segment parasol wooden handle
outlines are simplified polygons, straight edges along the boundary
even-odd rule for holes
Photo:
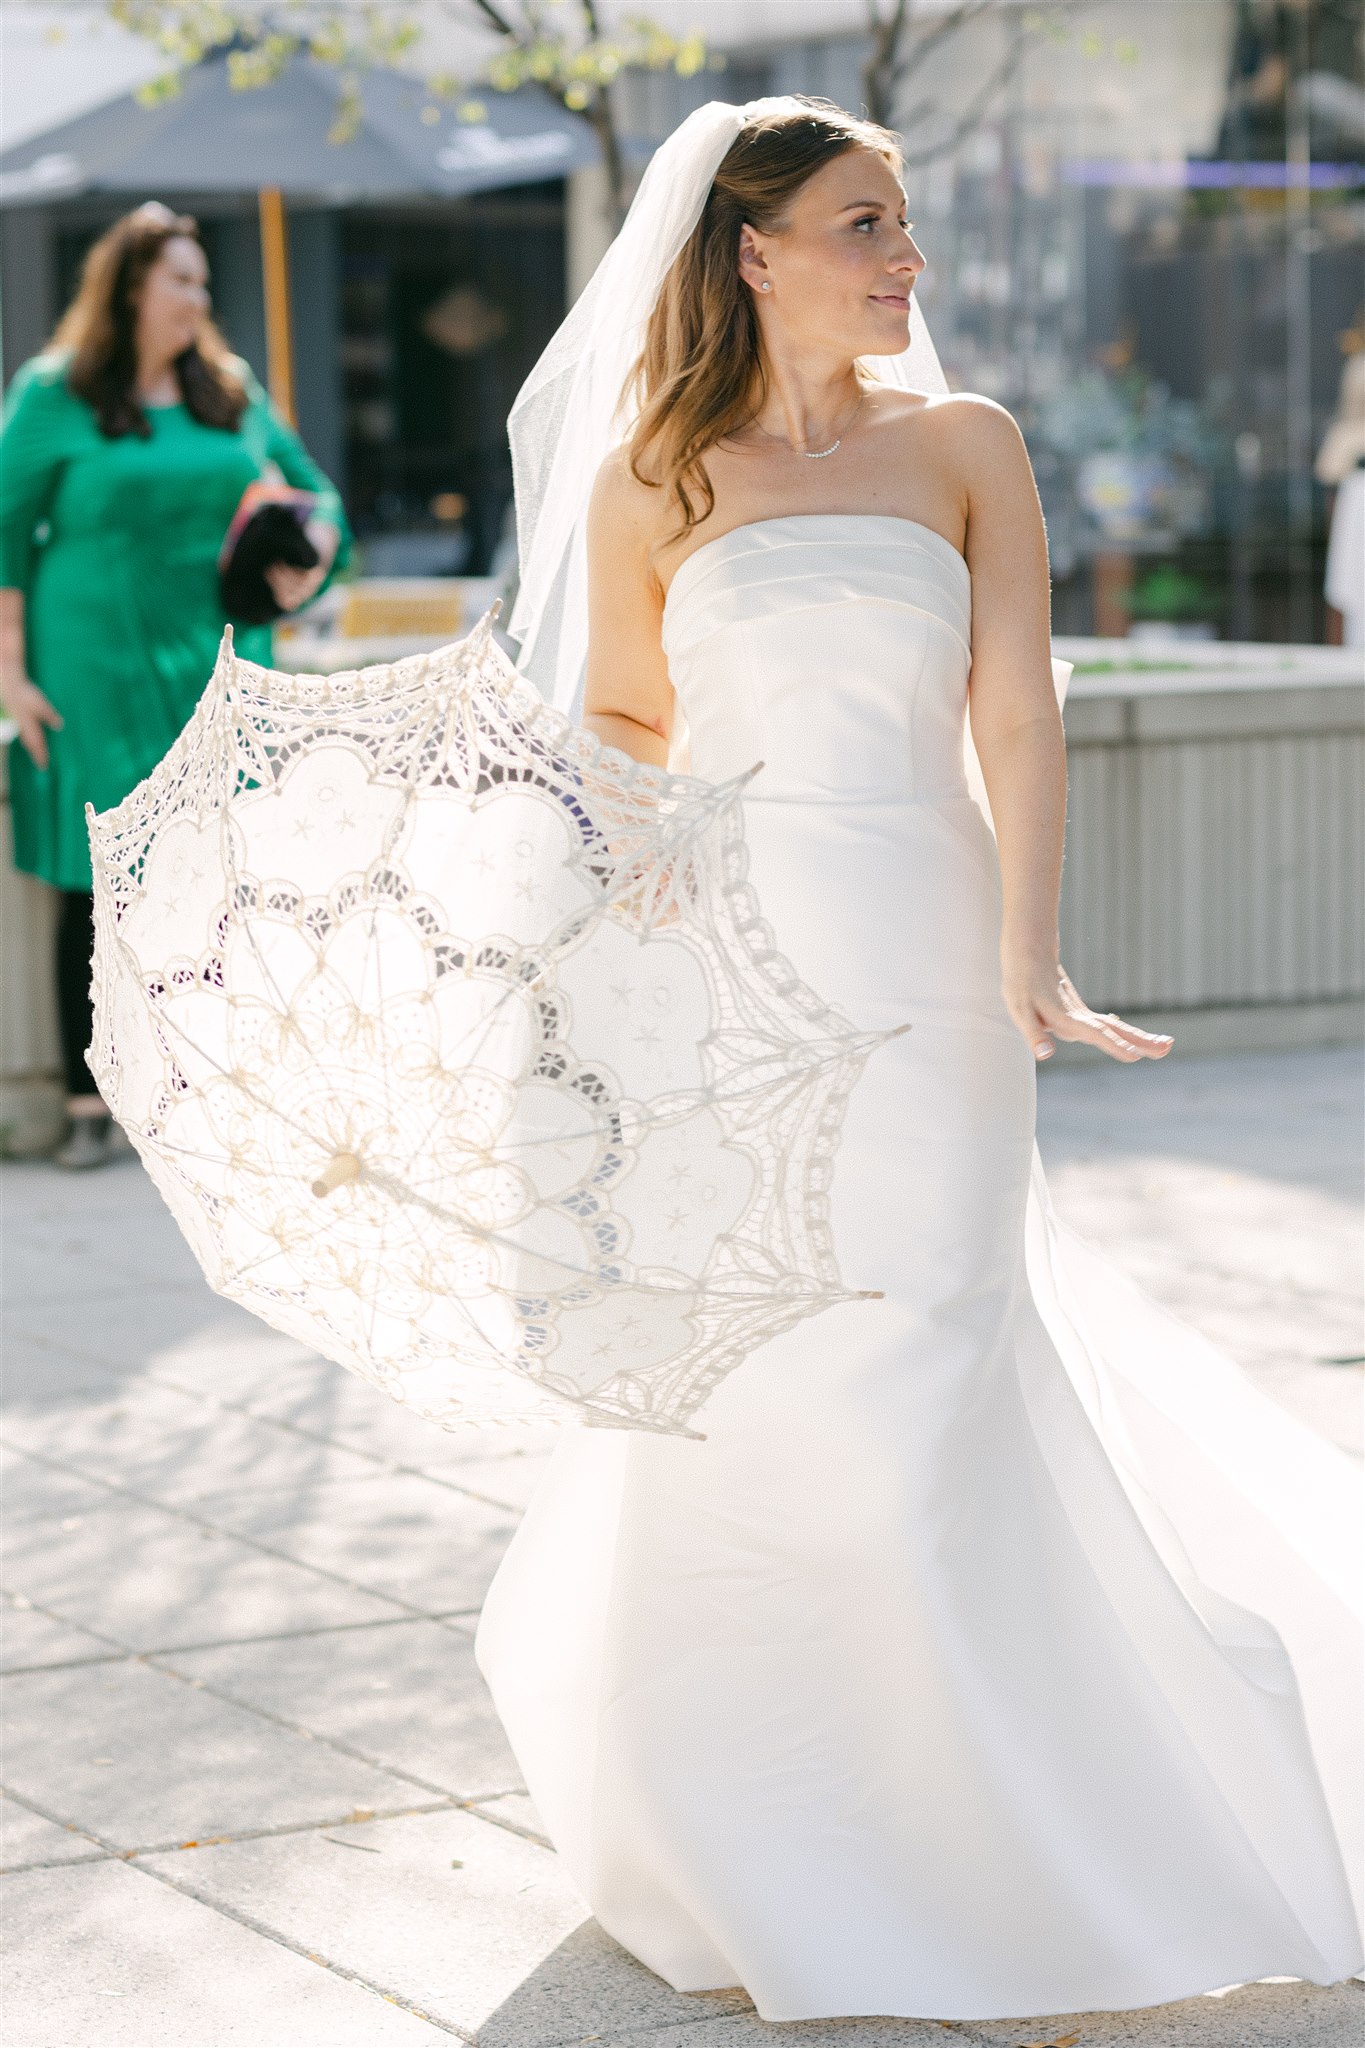
[[[317,1179],[312,1182],[311,1190],[316,1197],[325,1198],[340,1187],[355,1181],[361,1175],[362,1163],[358,1156],[348,1151],[338,1151]]]

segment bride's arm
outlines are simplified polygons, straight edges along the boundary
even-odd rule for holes
[[[1003,890],[1002,991],[1009,1013],[1040,1060],[1052,1054],[1054,1039],[1089,1042],[1122,1062],[1164,1055],[1173,1041],[1088,1009],[1059,963],[1058,917],[1067,791],[1064,735],[1051,672],[1049,568],[1041,507],[1022,436],[1010,415],[987,399],[950,400],[951,426],[966,497],[966,551],[973,587],[970,723],[997,837]]]
[[[653,569],[650,552],[659,495],[632,477],[623,456],[616,454],[604,463],[595,483],[588,518],[589,635],[583,723],[601,739],[646,764],[667,764],[673,719],[674,695],[661,642],[663,594]]]

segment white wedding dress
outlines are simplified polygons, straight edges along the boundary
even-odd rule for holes
[[[1034,1147],[1035,1066],[998,990],[999,871],[992,831],[963,774],[971,583],[964,559],[938,534],[896,516],[770,517],[703,544],[675,574],[663,634],[698,776],[721,779],[765,761],[745,805],[753,880],[780,944],[812,985],[860,1027],[913,1026],[873,1055],[853,1094],[832,1188],[834,1232],[846,1282],[886,1297],[837,1307],[753,1354],[708,1401],[699,1442],[589,1428],[567,1431],[488,1595],[476,1650],[532,1795],[565,1865],[603,1928],[678,1990],[743,1986],[767,2020],[874,2014],[966,2019],[1141,2006],[1272,1973],[1330,1982],[1362,1967],[1347,1871],[1360,1867],[1355,1475],[1347,1459],[1259,1397],[1214,1349],[1157,1308],[1052,1216]]]

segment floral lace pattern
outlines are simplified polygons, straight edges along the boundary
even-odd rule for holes
[[[330,677],[285,675],[239,660],[228,635],[197,714],[155,773],[115,810],[91,819],[96,911],[94,1075],[217,1290],[441,1424],[542,1414],[697,1436],[691,1421],[715,1384],[757,1346],[806,1316],[845,1299],[830,1236],[827,1193],[847,1095],[881,1033],[861,1033],[819,1000],[777,952],[748,883],[740,782],[717,786],[640,765],[571,725],[518,676],[492,637],[490,613],[464,643],[386,666]]]

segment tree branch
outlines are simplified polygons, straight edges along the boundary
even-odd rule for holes
[[[922,61],[942,44],[968,27],[983,15],[990,12],[998,12],[998,0],[964,0],[964,3],[918,32],[900,62],[902,68],[909,68],[911,63]]]
[[[862,80],[870,119],[886,126],[889,114],[890,89],[894,81],[895,54],[905,25],[908,0],[895,0],[890,17],[882,17],[878,0],[866,0],[868,26],[872,49],[862,68]]]
[[[999,12],[999,0],[965,0],[919,26],[913,13],[913,0],[895,0],[890,15],[882,14],[880,0],[867,0],[867,19],[873,48],[863,68],[864,87],[870,116],[906,135],[936,110],[928,96],[904,110],[896,106],[897,88],[932,56],[983,19]],[[906,168],[917,168],[949,152],[979,123],[991,103],[1015,74],[1031,44],[1049,22],[1090,10],[1096,0],[1051,0],[1038,17],[1017,15],[1009,27],[1007,54],[973,95],[944,140],[904,157]]]
[[[510,38],[515,36],[517,32],[514,24],[506,18],[492,0],[467,0],[471,5],[486,18],[490,25],[499,33]]]
[[[1010,51],[956,120],[951,133],[940,141],[918,152],[904,154],[903,163],[906,170],[921,167],[950,152],[976,127],[994,98],[1008,83],[1018,69],[1028,42],[1028,31],[1020,29],[1013,35]]]

